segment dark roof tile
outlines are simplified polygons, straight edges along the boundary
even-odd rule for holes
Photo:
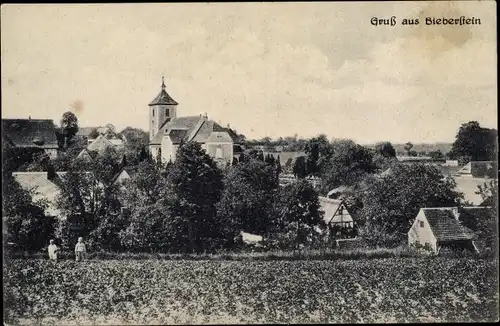
[[[437,240],[441,242],[461,240],[471,240],[475,237],[473,231],[468,228],[464,226],[455,218],[451,209],[433,208],[426,208],[424,210],[426,218]]]
[[[53,120],[48,119],[2,119],[2,138],[4,138],[15,147],[28,147],[41,148],[54,149],[58,148],[58,143],[56,135],[56,129]]]

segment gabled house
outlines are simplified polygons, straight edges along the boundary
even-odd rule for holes
[[[320,211],[324,212],[323,218],[324,222],[328,227],[332,235],[333,235],[337,238],[353,238],[357,236],[357,226],[344,200],[333,199],[319,196],[319,200],[320,206]]]
[[[57,157],[59,149],[55,126],[53,120],[47,119],[30,119],[2,119],[2,123],[1,127],[2,131],[2,143],[11,148],[32,149],[38,149],[42,150],[51,158]]]
[[[485,178],[479,178],[467,176],[455,176],[453,178],[456,184],[455,190],[462,193],[464,197],[463,200],[464,203],[468,203],[470,205],[478,206],[483,202],[483,198],[481,196],[478,192],[479,190],[479,186],[484,186],[482,185],[489,180]]]
[[[476,236],[473,230],[463,224],[460,220],[460,213],[458,207],[448,207],[444,208],[421,208],[408,232],[408,244],[411,246],[419,246],[426,247],[435,253],[439,253],[443,249],[464,249],[474,251],[479,251],[474,243]]]
[[[56,206],[56,200],[60,193],[61,184],[65,182],[65,177],[68,172],[58,172],[48,171],[46,172],[13,172],[12,175],[22,188],[28,191],[33,191],[33,201],[37,201],[42,199],[47,201],[48,206],[46,210],[46,215],[62,219],[66,218]],[[84,173],[90,173],[89,171]]]

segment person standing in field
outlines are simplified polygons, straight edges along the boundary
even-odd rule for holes
[[[50,240],[50,245],[49,243],[48,249],[49,259],[53,261],[57,261],[57,257],[58,249],[57,245],[55,245],[54,240]]]
[[[86,250],[85,244],[83,243],[83,239],[84,238],[80,237],[78,238],[78,242],[75,247],[75,252],[76,260],[77,262],[82,261],[83,261]]]

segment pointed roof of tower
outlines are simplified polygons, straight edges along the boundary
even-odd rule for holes
[[[149,105],[149,106],[158,105],[178,105],[178,104],[166,91],[166,87],[164,81],[164,77],[162,77],[162,80],[161,91]]]

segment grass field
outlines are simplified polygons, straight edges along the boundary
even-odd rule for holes
[[[415,258],[391,258],[363,260],[228,261],[164,260],[93,260],[80,264],[70,261],[62,261],[55,264],[45,260],[12,260],[4,270],[4,314],[7,323],[46,324],[184,324],[229,323],[318,323],[447,321],[452,322],[491,321],[498,319],[497,269],[496,262],[469,259]]]

